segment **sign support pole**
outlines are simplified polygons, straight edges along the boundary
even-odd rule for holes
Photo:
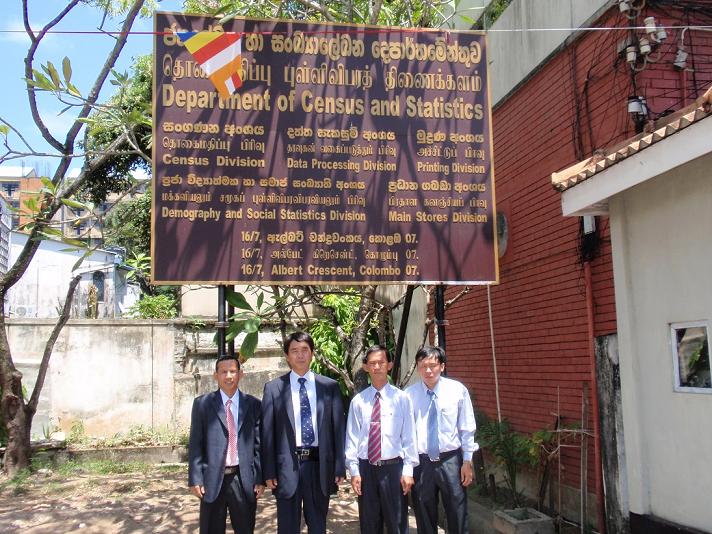
[[[229,323],[229,319],[234,315],[235,309],[233,305],[228,302],[227,305],[227,316],[225,320],[226,324],[224,332],[226,330]],[[235,357],[236,353],[235,352],[235,340],[233,339],[227,342],[227,349],[228,353],[231,357]],[[236,286],[232,285],[228,287],[233,291]]]
[[[446,350],[446,338],[445,327],[447,323],[445,319],[445,284],[440,284],[436,287],[435,296],[435,316],[437,328],[437,336],[438,346],[445,350]],[[442,374],[447,375],[446,371]]]
[[[396,347],[395,352],[395,362],[391,374],[394,383],[398,383],[400,380],[400,374],[402,354],[409,317],[413,294],[416,286],[412,285],[408,285],[405,297]]]
[[[216,324],[217,333],[218,359],[226,354],[225,350],[226,330],[228,324],[226,318],[226,285],[218,285],[218,320]]]

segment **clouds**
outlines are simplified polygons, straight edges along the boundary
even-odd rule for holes
[[[20,46],[25,47],[30,44],[30,40],[25,31],[24,25],[21,20],[17,19],[18,20],[12,20],[0,27],[0,42],[6,44],[4,43],[16,44]]]

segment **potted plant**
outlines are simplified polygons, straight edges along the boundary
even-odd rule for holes
[[[478,424],[478,441],[495,459],[498,465],[503,468],[504,478],[513,500],[514,508],[495,511],[493,526],[498,533],[505,534],[554,534],[554,526],[552,518],[534,509],[524,505],[523,495],[518,486],[518,475],[521,468],[526,466],[533,467],[539,462],[539,446],[530,437],[512,430],[507,420],[497,421],[486,420]]]

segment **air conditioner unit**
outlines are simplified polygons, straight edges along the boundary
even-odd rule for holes
[[[36,310],[35,306],[27,305],[16,305],[11,308],[11,312],[17,317],[34,317],[36,314]]]

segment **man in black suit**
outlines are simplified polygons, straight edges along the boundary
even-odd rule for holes
[[[200,500],[200,534],[225,534],[227,510],[229,510],[233,531],[238,534],[252,534],[255,528],[256,500],[264,491],[260,457],[260,401],[238,390],[238,385],[242,372],[239,361],[233,356],[226,355],[217,359],[214,377],[220,389],[196,398],[193,403],[189,444],[189,485],[191,490]]]
[[[300,530],[302,511],[310,534],[324,534],[330,495],[336,492],[337,486],[345,477],[344,442],[344,415],[341,393],[337,382],[309,371],[313,355],[314,344],[312,338],[304,332],[295,332],[288,337],[283,348],[292,371],[265,384],[262,405],[262,459],[263,473],[267,486],[273,490],[277,502],[278,534],[298,534]]]

